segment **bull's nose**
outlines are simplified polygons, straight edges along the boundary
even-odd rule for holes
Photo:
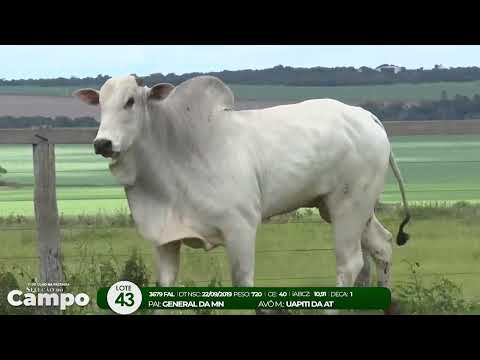
[[[95,154],[100,154],[104,156],[111,156],[113,152],[112,146],[112,142],[110,140],[104,139],[98,139],[96,140],[95,140],[93,145],[94,145]]]

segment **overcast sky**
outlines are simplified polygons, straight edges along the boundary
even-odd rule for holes
[[[394,64],[408,68],[431,68],[436,64],[441,64],[447,67],[468,66],[480,66],[480,46],[408,46],[404,45],[394,46],[351,45],[271,46],[256,45],[252,46],[217,45],[167,46],[52,46],[10,46],[0,45],[0,78],[10,79],[29,78],[81,77],[94,76],[100,74],[113,76],[134,73],[142,76],[160,72],[164,74],[172,73],[202,72],[245,69],[261,69],[281,64],[285,66],[304,67],[322,66],[326,67],[345,66],[353,66],[357,68],[361,66],[375,67],[384,63]]]

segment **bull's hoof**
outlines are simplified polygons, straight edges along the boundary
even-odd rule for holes
[[[272,310],[268,309],[256,309],[256,315],[289,315],[289,311],[284,309],[276,309]]]
[[[400,315],[401,313],[401,309],[399,303],[396,301],[392,300],[391,304],[390,305],[387,309],[384,310],[384,315]]]

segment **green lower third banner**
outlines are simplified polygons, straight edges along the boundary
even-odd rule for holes
[[[385,310],[391,305],[391,293],[389,289],[380,287],[349,288],[333,287],[244,287],[240,288],[226,287],[143,287],[135,299],[141,309],[234,309],[238,310],[245,309],[346,309]],[[113,302],[117,306],[129,306],[133,301],[127,290],[118,292],[114,298],[107,299],[107,294],[112,288],[99,288],[97,295],[97,302],[99,307],[103,309],[110,309]]]

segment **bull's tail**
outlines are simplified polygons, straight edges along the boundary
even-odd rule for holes
[[[396,178],[398,182],[401,193],[405,214],[405,218],[400,225],[396,241],[399,246],[404,245],[409,239],[409,234],[403,230],[410,220],[410,213],[405,195],[404,182],[392,151],[390,151],[389,163]],[[387,132],[385,128],[381,122],[375,115],[371,114],[372,117],[375,122]]]
[[[410,213],[405,195],[404,182],[399,169],[396,162],[393,152],[390,152],[390,156],[389,161],[393,172],[398,182],[402,198],[405,213],[405,217],[400,225],[396,240],[397,244],[400,246],[404,245],[409,239],[409,234],[403,231],[405,224],[406,226],[410,219]]]

